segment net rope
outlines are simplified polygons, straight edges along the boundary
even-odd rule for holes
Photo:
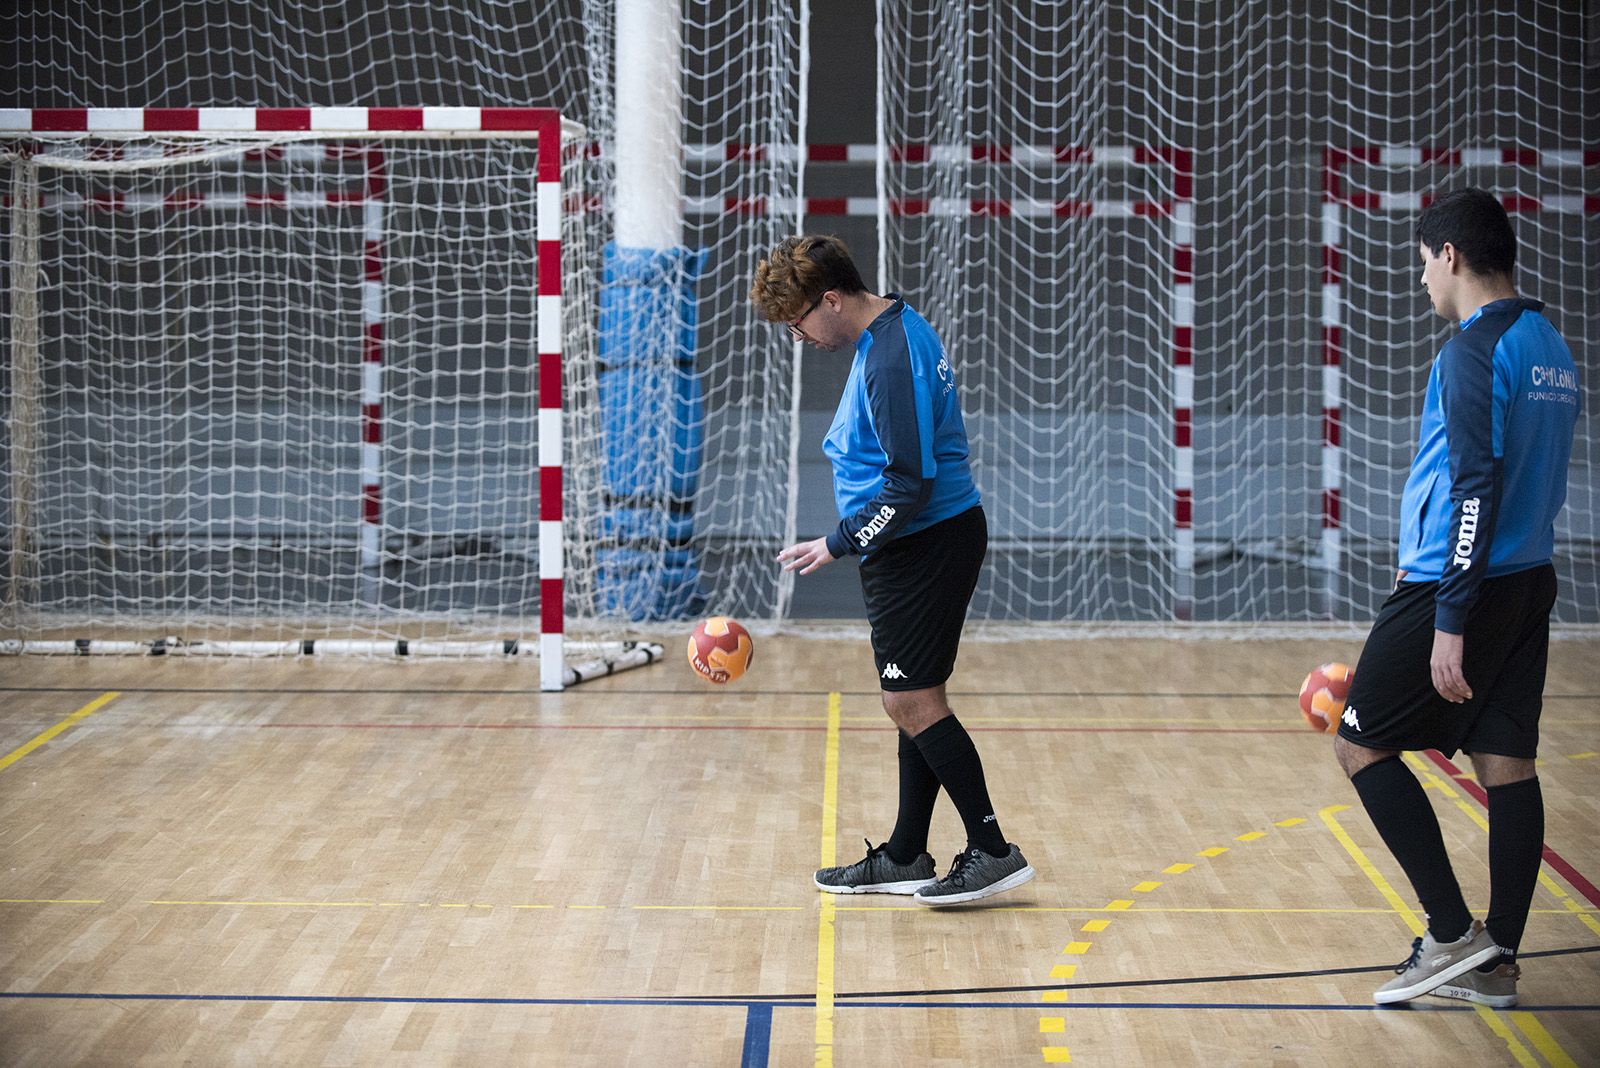
[[[1226,5],[909,0],[875,5],[879,97],[839,103],[819,88],[803,131],[805,6],[688,0],[682,7],[685,245],[706,251],[694,359],[704,407],[677,408],[667,394],[639,397],[670,426],[638,464],[666,471],[673,440],[693,428],[706,442],[688,537],[708,607],[759,626],[783,623],[789,599],[770,557],[788,534],[821,532],[809,509],[828,493],[798,486],[839,385],[802,372],[794,345],[754,316],[744,295],[755,259],[801,224],[824,232],[882,215],[856,253],[930,318],[958,365],[993,542],[972,615],[980,623],[1189,632],[1194,621],[1263,634],[1370,619],[1392,581],[1399,502],[1429,363],[1451,328],[1432,317],[1418,287],[1412,227],[1423,197],[1471,182],[1507,198],[1523,245],[1519,289],[1544,301],[1577,355],[1585,390],[1566,508],[1557,530],[1558,624],[1600,624],[1600,386],[1599,210],[1600,21],[1552,0],[1497,7],[1333,0],[1316,14],[1258,0]],[[563,235],[569,288],[567,497],[574,515],[607,494],[596,311],[614,187],[614,14],[604,0],[544,4],[395,2],[367,12],[292,1],[267,8],[188,0],[114,27],[79,5],[28,0],[0,16],[16,47],[3,63],[15,107],[552,106],[588,132],[563,169],[576,218]],[[304,541],[332,534],[317,488],[302,479],[299,499],[269,491],[254,453],[269,439],[262,408],[202,424],[192,412],[238,369],[204,346],[271,342],[260,319],[223,328],[175,326],[182,306],[161,295],[148,323],[101,279],[102,308],[62,335],[54,303],[24,315],[29,265],[14,199],[8,222],[6,411],[37,405],[46,436],[0,447],[6,526],[64,538],[70,509],[84,559],[53,581],[43,542],[13,541],[7,613],[24,587],[36,608],[95,600],[94,619],[119,622],[147,599],[185,601],[196,619],[329,613],[272,587],[258,563],[195,567],[176,558],[128,497],[60,496],[48,481],[87,471],[79,457],[109,450],[111,426],[134,435],[138,493],[181,479],[154,447],[156,426],[209,444],[226,430],[239,436],[185,478],[194,497],[176,512],[198,530],[252,530],[273,545],[281,512],[297,511]],[[523,574],[465,540],[466,524],[497,516],[516,529],[495,488],[528,469],[489,471],[508,430],[475,413],[462,394],[482,386],[484,405],[532,403],[469,356],[462,364],[398,365],[393,487],[419,494],[386,538],[443,553],[394,587],[394,603],[456,629],[497,628],[531,609]],[[185,285],[180,239],[133,212],[79,212],[113,237],[49,231],[71,214],[43,207],[35,294],[95,268],[97,240],[154,296]],[[229,254],[214,223],[193,232],[202,263],[235,280],[245,246],[301,271],[295,241],[337,260],[354,252],[350,233],[308,217],[276,240],[246,226]],[[609,544],[599,521],[569,524],[569,614],[604,616],[593,560]],[[803,140],[833,140],[840,107],[881,115],[883,156],[808,162]],[[159,171],[41,178],[45,198],[160,190]],[[64,414],[74,374],[119,390],[103,424]],[[396,291],[437,336],[492,328],[482,314],[447,328],[434,296]],[[333,373],[302,352],[300,395],[307,404]],[[37,401],[28,396],[28,322],[41,325]],[[394,235],[420,273],[438,266],[397,220]],[[137,344],[132,367],[102,341],[114,322]],[[332,319],[332,298],[320,291],[287,314]],[[487,248],[468,213],[434,212]],[[251,404],[281,403],[264,382],[244,377]],[[1337,362],[1329,363],[1329,316],[1338,319]],[[652,568],[682,544],[652,543]],[[475,485],[448,465],[478,465]]]

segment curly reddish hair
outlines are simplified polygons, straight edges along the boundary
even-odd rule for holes
[[[844,242],[834,235],[799,235],[780,242],[767,257],[758,263],[749,296],[762,319],[774,322],[786,322],[799,316],[806,306],[830,290],[850,294],[866,292],[866,288]]]

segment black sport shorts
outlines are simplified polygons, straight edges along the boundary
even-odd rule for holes
[[[863,558],[859,570],[880,684],[885,691],[910,691],[942,685],[952,673],[967,610],[987,548],[987,522],[981,505],[975,507],[914,533],[898,537]]]
[[[1401,583],[1382,606],[1357,665],[1338,735],[1355,744],[1382,750],[1438,749],[1449,757],[1458,750],[1530,759],[1535,757],[1547,662],[1550,612],[1557,592],[1554,568],[1547,564],[1484,580],[1482,591],[1470,610],[1464,634],[1463,673],[1474,697],[1461,705],[1446,701],[1433,687],[1430,664],[1434,634],[1436,582]]]

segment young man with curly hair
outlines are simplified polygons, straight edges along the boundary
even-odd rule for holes
[[[897,294],[869,293],[844,244],[837,237],[805,235],[782,241],[757,268],[750,295],[763,319],[786,324],[791,337],[829,351],[855,349],[848,379],[823,448],[832,465],[839,521],[826,536],[787,547],[777,555],[785,570],[808,574],[849,553],[862,557],[859,569],[884,709],[899,729],[899,809],[891,837],[859,862],[816,872],[813,882],[826,893],[911,893],[920,904],[938,906],[973,901],[1020,886],[1035,876],[1019,849],[1005,840],[991,805],[979,753],[945,698],[965,618],[987,549],[987,523],[971,473],[954,367],[933,328]],[[941,786],[948,793],[965,825],[968,843],[941,880],[926,847],[932,813]]]

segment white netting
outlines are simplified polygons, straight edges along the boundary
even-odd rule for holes
[[[1329,150],[1490,148],[1542,154],[1510,165],[1420,163],[1356,154],[1340,170],[1345,194],[1419,194],[1473,182],[1542,205],[1514,215],[1525,253],[1521,289],[1546,301],[1584,368],[1585,407],[1558,549],[1562,622],[1600,622],[1595,485],[1600,376],[1590,370],[1600,331],[1596,294],[1600,22],[1567,4],[1332,3],[1312,14],[1262,0],[1223,5],[922,0],[836,6],[816,22],[825,47],[808,78],[804,63],[808,5],[684,3],[683,100],[685,157],[686,245],[707,251],[694,356],[706,448],[686,541],[708,606],[755,621],[781,618],[787,600],[769,557],[790,530],[820,533],[829,502],[815,450],[844,374],[840,361],[808,356],[802,395],[792,345],[752,315],[743,295],[756,257],[795,227],[797,193],[820,194],[805,227],[845,234],[871,278],[876,268],[930,317],[962,367],[979,481],[989,505],[994,550],[973,611],[980,618],[1160,624],[1187,617],[1262,626],[1369,618],[1389,584],[1395,518],[1428,363],[1449,326],[1432,319],[1417,285],[1410,233],[1416,210],[1357,199],[1339,206],[1340,362],[1331,382],[1324,361],[1325,166]],[[369,12],[294,2],[263,8],[189,0],[123,29],[75,5],[33,2],[0,16],[10,39],[8,106],[129,107],[488,104],[553,106],[586,127],[603,150],[575,181],[593,222],[581,271],[601,271],[599,245],[610,233],[615,45],[611,0],[447,5],[395,2]],[[577,366],[569,477],[609,508],[595,368]],[[889,156],[878,179],[869,157],[802,167],[801,141],[868,142],[879,111]],[[482,585],[454,558],[429,565],[463,584],[447,615],[529,608]],[[691,415],[665,395],[639,397],[671,427],[636,464],[666,471]],[[415,405],[455,405],[451,383],[418,381]],[[597,527],[573,531],[581,558],[614,546]],[[649,568],[686,548],[672,537],[641,546]],[[882,93],[873,98],[845,63],[882,69]],[[807,473],[793,509],[791,454]],[[1547,153],[1583,153],[1577,165],[1549,166]],[[683,514],[663,485],[643,495]],[[1324,445],[1330,398],[1341,438]],[[232,484],[257,495],[247,462]],[[572,612],[590,605],[579,570]]]
[[[801,9],[795,4],[693,2],[684,4],[684,145],[770,145],[758,158],[729,160],[727,152],[686,153],[683,181],[687,206],[684,240],[689,248],[706,251],[705,272],[698,285],[698,337],[693,364],[704,394],[704,465],[692,509],[694,566],[701,571],[709,609],[751,620],[771,620],[779,612],[780,574],[773,560],[787,530],[796,391],[795,348],[783,334],[753,315],[747,295],[756,260],[796,229],[801,165],[799,122],[805,85],[800,70]]]
[[[1521,293],[1547,302],[1545,314],[1569,342],[1587,380],[1587,411],[1575,442],[1566,509],[1557,526],[1557,567],[1562,589],[1553,618],[1562,622],[1597,621],[1597,514],[1596,462],[1600,457],[1594,417],[1594,365],[1583,358],[1600,346],[1600,296],[1592,282],[1600,271],[1600,208],[1594,201],[1600,159],[1584,168],[1581,153],[1507,151],[1499,147],[1424,151],[1372,151],[1371,162],[1357,158],[1336,159],[1335,189],[1327,199],[1338,210],[1341,268],[1346,281],[1339,290],[1346,354],[1343,366],[1348,412],[1344,473],[1347,489],[1345,557],[1349,579],[1368,574],[1372,583],[1393,570],[1401,478],[1416,445],[1416,399],[1426,387],[1429,364],[1414,357],[1432,350],[1452,327],[1429,314],[1420,315],[1415,291],[1421,268],[1415,249],[1416,216],[1426,192],[1470,184],[1493,191],[1509,202],[1519,242],[1517,278]],[[1333,590],[1338,604],[1363,604],[1363,587],[1355,582]]]
[[[390,209],[392,256],[413,264],[389,286],[390,315],[410,317],[433,336],[418,341],[415,367],[389,363],[382,497],[385,572],[372,582],[351,526],[359,419],[359,322],[349,322],[362,271],[359,218],[328,211],[235,220],[215,213],[45,213],[46,224],[79,228],[45,237],[43,268],[53,279],[103,268],[93,242],[117,249],[119,269],[145,281],[118,293],[107,276],[93,283],[109,309],[98,323],[67,322],[46,308],[42,348],[58,382],[89,373],[116,396],[119,423],[72,424],[58,384],[45,419],[67,445],[33,448],[29,465],[57,481],[108,457],[125,434],[145,445],[111,465],[138,489],[129,499],[102,503],[84,486],[61,498],[25,486],[13,508],[12,449],[0,450],[6,524],[32,611],[83,635],[86,620],[152,633],[172,618],[214,637],[237,633],[464,635],[537,631],[534,379],[495,363],[530,328],[501,290],[533,282],[531,162],[499,163],[478,208],[406,221]],[[488,3],[452,8],[405,3],[362,14],[294,4],[271,13],[194,0],[138,24],[126,40],[79,7],[35,4],[0,15],[18,43],[7,107],[279,107],[327,104],[552,106],[588,129],[588,145],[563,176],[577,219],[566,232],[566,413],[567,629],[625,630],[635,610],[604,589],[594,560],[620,541],[603,520],[615,502],[604,461],[617,436],[600,410],[596,298],[612,210],[613,4],[583,0],[540,8]],[[778,613],[779,575],[769,560],[788,527],[794,349],[748,313],[745,291],[754,256],[793,230],[800,156],[793,150],[735,162],[718,153],[688,162],[683,193],[718,208],[690,212],[684,243],[709,255],[697,287],[698,343],[690,354],[705,401],[699,412],[677,408],[669,394],[637,393],[634,404],[658,411],[667,432],[624,444],[637,471],[664,473],[646,496],[681,513],[665,479],[688,416],[705,439],[705,467],[689,510],[691,538],[619,539],[651,568],[687,546],[705,605],[760,621]],[[683,33],[686,143],[798,143],[800,12],[689,3]],[[423,197],[475,186],[478,147],[455,159],[445,147],[410,190]],[[75,175],[79,190],[50,196],[162,196],[175,179]],[[76,543],[77,559],[44,560],[44,528],[32,542],[14,520],[49,496],[48,539]],[[251,295],[246,273],[282,270],[284,291]],[[239,370],[257,355],[271,362],[291,347],[272,338],[292,339],[294,369]],[[111,356],[113,329],[139,351],[132,367]],[[440,294],[482,281],[492,294],[480,302]],[[405,196],[404,160],[414,145],[393,157],[394,197]],[[171,439],[204,451],[157,453],[154,443]],[[763,206],[747,215],[722,212],[729,199]],[[353,290],[317,276],[352,269]],[[456,238],[427,237],[428,226],[465,227]],[[16,400],[8,366],[0,398],[10,411]],[[230,389],[239,408],[225,417],[219,395]],[[449,267],[450,242],[473,266]],[[188,270],[213,279],[190,293]],[[199,327],[191,301],[210,302]]]
[[[529,637],[538,631],[537,143],[534,139],[354,141],[240,145],[96,139],[51,142],[12,160],[15,229],[37,228],[35,279],[26,278],[28,255],[13,254],[13,357],[30,350],[16,331],[36,331],[31,364],[14,358],[7,395],[28,401],[11,414],[32,439],[7,453],[16,518],[6,605],[8,629],[29,636],[69,623],[76,638],[124,626],[193,639],[404,638],[418,640]],[[565,345],[577,370],[592,365],[596,251],[583,215],[570,214],[564,227]],[[588,530],[581,465],[567,487],[573,534]],[[586,593],[585,544],[576,536],[569,547],[578,599]],[[583,166],[581,153],[569,153],[571,177]]]
[[[952,151],[888,163],[887,198],[932,199],[932,214],[889,214],[886,233],[887,281],[909,292],[942,331],[965,376],[977,475],[990,509],[994,549],[974,609],[985,617],[1120,621],[1184,618],[1255,623],[1370,618],[1392,580],[1400,490],[1413,447],[1428,365],[1451,327],[1433,318],[1418,285],[1414,232],[1420,194],[1475,183],[1512,198],[1523,252],[1520,289],[1546,301],[1583,367],[1600,340],[1597,114],[1596,24],[1557,4],[1528,4],[1488,14],[1461,6],[1334,4],[1325,17],[1292,14],[1278,4],[1145,5],[881,4],[887,144],[950,144]],[[1520,150],[1529,162],[1494,166],[1353,163],[1343,169],[1346,194],[1404,190],[1412,198],[1343,207],[1341,360],[1324,370],[1324,161],[1329,148],[1412,146]],[[1567,510],[1558,529],[1559,621],[1600,622],[1595,489],[1597,376],[1589,372]],[[1178,169],[1087,163],[1070,149],[1128,145],[1192,153],[1194,230],[1110,209],[1123,200],[1174,200]],[[1193,263],[1193,372],[1183,371],[1174,332],[1186,322],[1183,263]],[[1057,159],[1015,151],[1005,164],[990,162],[992,144],[1061,146]],[[1026,207],[998,219],[967,199]],[[1183,490],[1192,492],[1192,536],[1182,532]],[[1043,213],[1047,203],[1094,208]]]
[[[1177,175],[1160,156],[1126,149],[1173,146],[1170,124],[1134,129],[1113,121],[1103,84],[1114,41],[1100,15],[1079,4],[1038,9],[1036,21],[1017,18],[1005,3],[930,7],[886,4],[886,140],[891,147],[928,144],[928,151],[892,151],[888,167],[887,273],[941,330],[960,371],[974,464],[991,524],[991,556],[973,610],[989,618],[1073,620],[1174,618],[1182,592],[1172,558],[1175,462],[1172,434]],[[1003,206],[1003,213],[974,210],[974,203]]]

